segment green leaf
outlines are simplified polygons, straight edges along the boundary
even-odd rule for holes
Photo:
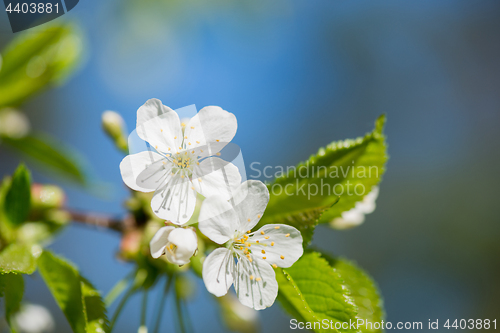
[[[23,296],[24,292],[24,283],[22,275],[14,274],[0,274],[0,288],[3,291],[0,295],[4,295],[5,313],[5,318],[10,327],[10,320],[12,315],[19,310]]]
[[[80,162],[80,158],[76,156],[73,150],[63,145],[54,139],[46,135],[39,134],[37,135],[30,135],[19,139],[5,138],[2,141],[27,157],[42,167],[44,167],[56,175],[77,183],[82,184],[86,184],[86,179]]]
[[[301,257],[292,267],[285,269],[280,269],[276,270],[276,275],[279,286],[279,292],[278,299],[287,311],[301,321],[308,322],[316,322],[320,323],[324,320],[336,322],[348,322],[356,317],[356,307],[349,291],[343,285],[343,280],[339,273],[332,269],[328,262],[318,252],[308,252]],[[332,331],[324,329],[322,325],[317,324],[316,328],[312,327],[315,332]],[[337,330],[343,333],[344,330]]]
[[[78,272],[74,266],[63,259],[45,250],[38,260],[39,271],[41,275],[48,287],[57,303],[66,317],[74,333],[86,333],[86,319],[84,310],[82,289],[81,284],[81,280]]]
[[[293,215],[321,207],[332,206],[338,196],[341,196],[339,202],[323,213],[318,223],[328,222],[342,213],[354,207],[356,202],[362,200],[364,196],[370,192],[371,188],[379,183],[384,172],[387,158],[385,140],[383,129],[385,121],[385,116],[381,116],[377,120],[373,131],[358,139],[333,142],[326,147],[320,149],[316,155],[312,155],[309,159],[275,180],[269,187],[271,195],[269,204],[263,217],[264,223],[275,223],[271,221],[284,214]]]
[[[31,178],[29,172],[24,165],[21,164],[14,173],[10,186],[6,193],[4,205],[4,213],[10,223],[14,226],[18,226],[24,222],[27,218],[30,210],[31,192]]]
[[[64,259],[55,255],[48,251],[44,251],[38,261],[40,273],[56,301],[66,317],[74,333],[102,333],[108,331],[109,325],[104,304],[98,291],[84,278],[79,273],[77,269],[70,263]]]
[[[344,281],[343,285],[350,291],[350,295],[354,300],[354,302],[358,308],[356,318],[364,320],[365,322],[362,327],[362,332],[367,333],[380,333],[384,330],[374,328],[374,324],[385,320],[385,312],[383,306],[383,301],[376,285],[370,276],[353,263],[343,259],[339,259],[331,258],[323,254],[323,256]],[[366,322],[372,323],[366,326]]]
[[[81,55],[82,49],[82,38],[73,25],[68,24],[62,25],[49,24],[42,27],[18,34],[14,40],[1,52],[3,59],[0,71],[0,107],[19,105],[24,100],[48,86],[60,83],[73,71]]]
[[[81,282],[82,291],[84,307],[86,313],[87,323],[87,333],[101,333],[109,331],[109,322],[106,313],[106,308],[99,292],[93,287],[91,283],[82,277]]]
[[[40,246],[34,245],[11,244],[4,249],[0,254],[0,273],[16,273],[31,274],[35,271],[36,267],[36,259],[39,254],[41,250]]]

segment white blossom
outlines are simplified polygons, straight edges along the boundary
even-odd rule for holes
[[[375,202],[378,196],[379,192],[378,186],[373,186],[371,191],[360,201],[356,202],[355,207],[348,211],[343,212],[340,217],[335,218],[330,222],[330,226],[336,229],[347,229],[352,228],[361,224],[365,221],[365,215],[371,213],[375,210],[376,206]]]
[[[241,176],[236,166],[219,158],[220,152],[233,138],[237,129],[237,123],[234,115],[216,106],[209,106],[202,109],[186,124],[181,124],[178,114],[156,99],[150,99],[137,111],[137,133],[139,137],[150,144],[152,150],[126,156],[120,164],[121,175],[127,186],[134,190],[144,192],[155,192],[151,204],[154,213],[161,218],[180,225],[188,221],[194,212],[197,192],[206,197],[215,194],[230,197],[231,193],[241,182]]]
[[[199,230],[217,244],[226,244],[226,248],[217,248],[206,258],[203,264],[203,279],[208,291],[218,297],[226,294],[229,288],[233,283],[237,295],[242,304],[257,310],[263,309],[273,304],[278,292],[278,286],[273,268],[282,267],[289,267],[303,255],[302,237],[299,231],[293,227],[281,224],[268,224],[256,231],[251,231],[257,224],[263,215],[269,200],[269,193],[267,188],[262,182],[250,180],[243,183],[236,189],[233,197],[229,200],[217,195],[207,198],[202,205],[199,218]]]
[[[178,228],[171,226],[166,226],[159,229],[153,237],[150,243],[151,256],[156,259],[165,254],[166,258],[170,263],[178,265],[184,265],[188,263],[196,251],[198,246],[197,240],[197,236],[194,230],[190,228]]]

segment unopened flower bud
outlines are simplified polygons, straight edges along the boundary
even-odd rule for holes
[[[118,148],[126,152],[127,152],[128,147],[125,128],[125,123],[122,117],[117,112],[111,111],[105,111],[102,115],[102,126],[104,130],[113,141]]]
[[[21,306],[21,308],[19,312],[15,314],[13,319],[16,324],[16,328],[19,332],[26,333],[46,333],[53,332],[55,328],[55,323],[53,318],[50,312],[44,307],[40,305],[32,304],[26,304]]]
[[[165,253],[168,262],[178,265],[184,265],[189,263],[190,259],[195,253],[197,249],[197,236],[194,230],[190,228],[178,228],[171,226],[166,226],[159,229],[151,240],[150,244],[151,254],[153,258],[158,258]]]
[[[2,136],[14,139],[18,139],[24,137],[29,133],[30,129],[30,124],[28,119],[25,114],[15,109],[7,108],[0,111],[0,137]]]
[[[57,186],[53,185],[44,185],[35,183],[31,187],[31,204],[33,208],[38,209],[44,209],[59,208],[63,206],[65,201],[65,194],[61,188]]]
[[[141,243],[142,233],[139,229],[134,229],[124,234],[120,243],[120,255],[125,259],[130,259],[135,257],[139,252]]]
[[[361,201],[356,202],[355,207],[348,211],[342,212],[341,216],[334,219],[330,222],[330,226],[335,229],[343,230],[344,229],[348,229],[361,225],[365,220],[365,215],[373,212],[376,207],[376,203],[375,203],[379,193],[379,189],[378,186],[373,186],[371,192],[366,195]]]

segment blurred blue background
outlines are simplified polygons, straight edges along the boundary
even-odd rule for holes
[[[249,1],[217,0],[209,2],[172,0],[121,0],[109,1],[83,0],[65,18],[78,20],[86,37],[86,61],[66,85],[44,93],[29,101],[24,108],[35,130],[48,132],[85,155],[96,178],[108,184],[98,196],[63,184],[68,194],[67,204],[72,208],[120,215],[125,213],[122,203],[128,193],[117,168],[122,157],[99,127],[103,110],[116,110],[124,116],[130,132],[135,128],[136,109],[154,96],[170,107],[218,105],[238,116],[238,131],[234,140],[242,149],[249,178],[251,162],[258,161],[265,165],[294,165],[333,140],[356,137],[372,129],[375,117],[386,112],[390,158],[375,211],[362,226],[350,231],[335,231],[321,226],[314,238],[314,246],[354,260],[371,274],[381,287],[389,322],[481,318],[494,319],[500,312],[499,217],[500,79],[500,1],[325,1]],[[120,244],[117,235],[76,225],[65,230],[51,247],[74,262],[104,294],[133,267],[114,258]],[[223,332],[216,304],[199,280],[196,297],[188,304],[196,332]],[[57,318],[57,333],[70,330],[40,277],[35,275],[27,285],[27,300],[48,306]],[[262,332],[289,331],[289,318],[276,303],[271,309],[260,312]],[[140,298],[139,294],[129,303],[117,326],[117,332],[135,332],[139,322]],[[12,173],[19,159],[2,148],[0,170],[1,175]],[[5,12],[0,13],[0,42],[3,47],[12,37]],[[172,301],[164,315],[162,332],[174,330]],[[35,171],[35,181],[58,183]]]

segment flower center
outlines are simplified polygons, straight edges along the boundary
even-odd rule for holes
[[[180,174],[184,174],[186,176],[191,176],[194,165],[198,165],[198,158],[189,151],[185,151],[174,154],[173,153],[171,157],[174,165],[173,172],[180,172]]]

